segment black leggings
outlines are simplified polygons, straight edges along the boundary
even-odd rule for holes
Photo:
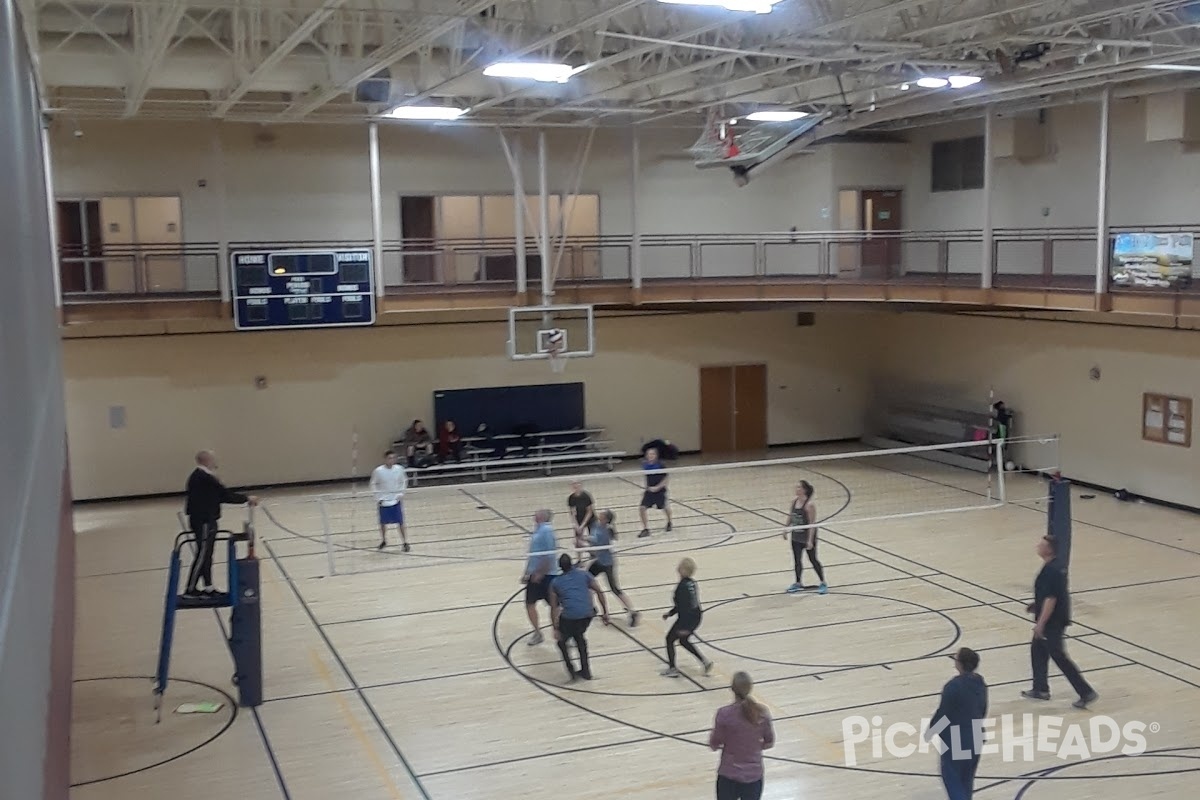
[[[716,800],[760,800],[763,790],[763,779],[747,783],[738,782],[723,776],[718,776],[716,786]]]
[[[792,547],[796,584],[802,584],[803,558],[807,552],[808,559],[818,576],[821,583],[825,582],[823,568],[818,559],[817,552],[818,541],[814,539],[812,550],[807,549],[805,541],[797,541],[794,537],[791,543]]]
[[[189,517],[189,526],[196,538],[196,550],[195,557],[190,568],[185,589],[185,593],[193,593],[197,591],[199,582],[203,582],[205,587],[209,588],[213,587],[212,570],[214,552],[218,527],[216,520],[212,520],[196,517]]]
[[[557,644],[559,648],[570,676],[575,677],[576,673],[586,678],[590,678],[590,670],[588,658],[588,648],[585,633],[591,622],[591,618],[575,619],[560,617],[559,622],[559,640]],[[570,640],[574,640],[580,657],[580,666],[577,672],[573,666],[567,645]]]
[[[619,596],[624,595],[617,580],[615,564],[606,566],[593,562],[588,569],[589,573],[595,577],[599,577],[600,574],[604,574],[611,590],[614,594]]]
[[[706,663],[705,659],[691,642],[690,637],[699,626],[701,620],[697,618],[693,620],[677,619],[666,635],[666,647],[668,659],[668,666],[672,668],[676,667],[676,652],[675,647],[677,642],[703,664]]]

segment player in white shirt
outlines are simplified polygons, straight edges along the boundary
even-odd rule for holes
[[[402,501],[407,485],[407,476],[404,467],[400,466],[395,451],[388,450],[384,455],[384,463],[371,472],[370,487],[376,498],[378,506],[381,540],[377,548],[381,550],[387,546],[387,525],[395,525],[399,527],[404,552],[410,551],[405,529]]]

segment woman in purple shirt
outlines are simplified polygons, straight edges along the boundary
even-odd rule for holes
[[[775,738],[772,723],[767,709],[751,697],[752,681],[747,672],[737,672],[732,679],[731,687],[736,701],[721,708],[717,713],[709,742],[711,749],[722,751],[716,786],[716,800],[760,800],[762,795],[764,770],[762,752],[774,746]]]

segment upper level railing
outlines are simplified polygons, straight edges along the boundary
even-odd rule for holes
[[[781,232],[722,234],[651,234],[638,237],[642,282],[739,280],[982,286],[984,236],[980,230],[882,232]],[[215,299],[221,298],[220,271],[227,268],[229,252],[237,249],[327,246],[371,248],[370,241],[238,241],[223,248],[216,243],[91,249],[85,254],[60,252],[64,301]],[[383,242],[382,273],[386,294],[427,293],[467,289],[513,291],[517,281],[518,243],[514,239],[410,240]],[[1096,285],[1096,235],[1093,228],[994,230],[990,258],[993,287],[1092,292]],[[631,283],[635,242],[629,234],[594,237],[572,237],[552,242],[549,261],[557,285]],[[541,260],[535,239],[529,238],[524,247],[528,286],[541,286]],[[1125,232],[1177,233],[1200,229],[1199,225],[1113,229],[1112,236]],[[1180,285],[1149,291],[1200,293],[1200,282],[1183,281]],[[1109,285],[1107,263],[1104,272],[1105,287],[1112,291],[1140,291]]]

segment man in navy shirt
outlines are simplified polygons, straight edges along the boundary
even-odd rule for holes
[[[965,646],[953,656],[958,674],[944,685],[938,707],[930,719],[929,736],[937,735],[946,746],[941,755],[941,775],[949,800],[970,800],[973,792],[973,782],[984,744],[982,722],[986,718],[988,705],[987,687],[982,677],[975,673],[979,663],[979,655]]]
[[[1065,652],[1064,639],[1065,627],[1070,624],[1070,600],[1066,575],[1056,563],[1057,542],[1054,536],[1046,535],[1038,542],[1037,551],[1044,563],[1035,581],[1035,600],[1026,610],[1036,616],[1031,645],[1031,661],[1033,677],[1033,690],[1021,692],[1026,699],[1049,700],[1048,663],[1053,660],[1079,696],[1073,707],[1084,709],[1099,696],[1083,677],[1078,668]]]
[[[649,508],[656,508],[664,511],[667,519],[665,531],[669,533],[672,529],[672,518],[667,495],[668,483],[668,476],[659,457],[658,449],[648,448],[645,454],[645,460],[642,466],[645,473],[645,488],[639,510],[643,528],[639,534],[639,538],[644,538],[650,536],[647,513]]]
[[[605,625],[609,624],[608,610],[604,594],[598,582],[589,572],[575,567],[570,556],[565,553],[560,556],[558,564],[562,573],[553,579],[550,589],[551,614],[556,640],[572,683],[577,678],[592,679],[588,657],[588,648],[585,633],[595,612],[592,602],[592,593],[598,599],[602,610],[601,617]],[[575,642],[580,661],[579,670],[574,669],[567,644],[571,639]]]

